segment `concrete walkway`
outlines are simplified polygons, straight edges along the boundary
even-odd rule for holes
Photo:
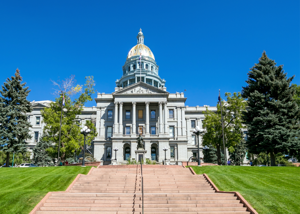
[[[69,191],[65,192],[52,193],[44,200],[42,204],[35,213],[38,214],[71,214],[69,213],[80,214],[136,214],[142,212],[141,176],[141,169],[140,165],[131,165],[127,166],[103,166],[93,170],[90,175],[81,175]],[[242,214],[249,213],[243,205],[233,194],[228,193],[216,193],[205,179],[204,177],[192,175],[189,169],[178,166],[169,166],[143,165],[144,189],[144,213],[161,214],[171,213],[178,214],[228,214]]]

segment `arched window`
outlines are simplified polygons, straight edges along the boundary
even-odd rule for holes
[[[153,71],[153,66],[151,66],[151,71]]]
[[[134,71],[136,69],[136,65],[134,63],[133,68]]]
[[[146,64],[146,68],[148,71],[148,64]]]

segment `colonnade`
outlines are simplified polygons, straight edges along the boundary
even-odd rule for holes
[[[123,102],[115,102],[114,119],[114,134],[123,134]],[[164,133],[168,133],[167,118],[168,113],[167,102],[158,102],[159,106],[159,132],[160,134]],[[131,134],[137,134],[136,123],[137,125],[136,116],[136,106],[137,102],[132,102],[132,110],[131,108],[132,115],[131,113],[132,122],[131,127],[132,125],[132,130]],[[150,116],[149,108],[150,102],[144,102],[145,104],[145,133],[148,134],[150,133],[149,126],[149,114]]]

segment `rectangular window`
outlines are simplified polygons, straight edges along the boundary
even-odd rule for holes
[[[150,85],[152,85],[152,79],[146,79],[146,83]]]
[[[244,132],[244,140],[246,140],[247,142],[248,134],[247,133],[249,132],[245,131]]]
[[[155,110],[151,110],[151,119],[156,119],[156,111]]]
[[[30,122],[30,116],[27,116],[27,121]]]
[[[157,87],[158,87],[158,82],[156,81],[154,81],[154,86]]]
[[[125,129],[125,133],[126,135],[130,135],[130,126],[126,126]]]
[[[107,127],[107,138],[111,138],[112,136],[112,127],[108,126],[110,127]]]
[[[143,132],[143,126],[139,126],[138,129],[139,134],[141,134],[142,136]]]
[[[196,135],[192,135],[192,145],[196,145]]]
[[[156,126],[151,126],[151,134],[154,135],[156,134]]]
[[[195,128],[196,127],[195,124],[195,120],[191,120],[191,128]]]
[[[37,143],[39,139],[39,132],[34,132],[35,136],[34,137],[34,141]]]
[[[171,138],[174,138],[174,126],[170,126],[169,129],[169,134]]]
[[[138,110],[138,119],[143,119],[143,110]]]
[[[140,77],[137,77],[137,82],[139,82],[140,80]],[[141,78],[142,80],[141,81],[144,82],[145,82],[144,77]]]
[[[125,119],[130,119],[131,118],[130,115],[130,110],[126,110],[125,115]]]
[[[170,156],[171,158],[175,158],[175,147],[174,146],[170,146]]]
[[[169,111],[169,118],[174,118],[174,111],[175,110],[171,109]]]
[[[127,87],[127,83],[128,84],[126,80],[124,83],[123,81],[123,88]]]
[[[131,85],[135,83],[135,79],[130,79],[129,81],[129,85]]]
[[[113,119],[113,111],[112,110],[108,110],[108,119]]]
[[[106,158],[110,159],[111,157],[112,152],[111,151],[111,147],[107,147],[106,150]]]
[[[40,125],[40,117],[38,117],[40,116],[36,117],[36,125]]]

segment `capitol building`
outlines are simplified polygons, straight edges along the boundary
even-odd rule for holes
[[[182,92],[171,93],[167,91],[166,85],[166,81],[160,77],[160,72],[153,53],[150,48],[144,44],[144,36],[141,29],[137,36],[137,44],[131,48],[127,56],[125,63],[122,67],[122,77],[116,81],[116,86],[114,92],[110,94],[98,93],[95,99],[96,105],[93,107],[84,107],[82,114],[77,117],[81,119],[82,124],[85,124],[85,120],[89,120],[93,121],[96,127],[98,134],[89,150],[97,161],[103,161],[103,164],[123,164],[130,160],[137,159],[136,153],[137,147],[137,139],[140,133],[144,141],[145,158],[153,161],[162,162],[167,158],[167,163],[180,165],[184,162],[188,161],[191,157],[197,157],[197,142],[196,137],[191,130],[198,126],[202,129],[202,123],[204,119],[203,111],[207,108],[211,111],[217,111],[216,107],[202,106],[189,107],[185,105],[187,99]],[[31,149],[35,146],[43,132],[43,119],[41,115],[41,110],[49,105],[52,101],[32,101],[33,110],[30,115],[30,121],[32,126],[31,131],[32,137],[28,144]],[[201,141],[200,137],[200,148],[202,148]]]

